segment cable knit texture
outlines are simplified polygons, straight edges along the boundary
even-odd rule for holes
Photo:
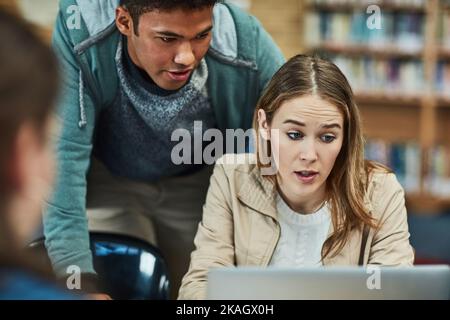
[[[329,208],[326,204],[317,211],[311,214],[303,214],[293,211],[279,195],[277,197],[277,208],[280,226],[281,226],[281,235],[271,261],[270,265],[275,266],[290,267],[313,266],[318,266],[322,265],[321,258],[321,253],[322,247],[327,237],[331,221],[331,217]]]
[[[210,105],[206,85],[208,74],[208,68],[204,59],[195,70],[189,82],[182,88],[170,95],[164,95],[152,93],[147,82],[139,77],[132,77],[125,65],[122,42],[120,41],[116,57],[118,74],[120,82],[120,95],[114,104],[101,115],[97,130],[97,140],[94,149],[94,153],[108,168],[114,174],[136,180],[145,181],[156,181],[164,177],[173,176],[193,171],[191,164],[175,165],[171,159],[171,153],[176,144],[183,143],[191,147],[191,160],[194,154],[203,154],[203,143],[194,144],[192,139],[201,139],[205,130],[215,127],[215,117]],[[185,131],[190,139],[172,141],[172,135],[176,129]],[[200,128],[194,126],[195,120],[202,124]]]

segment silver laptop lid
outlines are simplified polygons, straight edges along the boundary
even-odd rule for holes
[[[450,299],[450,267],[446,265],[426,266],[404,267],[399,268],[374,266],[362,267],[333,267],[311,268],[269,268],[246,267],[212,269],[208,275],[207,299],[255,300],[302,299],[385,299]]]

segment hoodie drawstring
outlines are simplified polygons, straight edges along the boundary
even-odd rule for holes
[[[80,116],[79,127],[82,128],[86,126],[87,124],[86,113],[84,101],[84,83],[82,75],[82,73],[80,70],[79,75],[79,100]]]

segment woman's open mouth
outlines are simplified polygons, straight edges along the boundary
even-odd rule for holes
[[[313,183],[315,179],[318,175],[319,173],[315,171],[309,171],[306,170],[302,171],[296,171],[294,172],[298,180],[299,180],[304,183]]]

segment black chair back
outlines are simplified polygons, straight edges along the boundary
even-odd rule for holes
[[[140,239],[122,235],[94,232],[90,232],[90,241],[93,258],[94,267],[97,272],[101,291],[110,295],[113,299],[136,300],[165,300],[169,299],[169,285],[168,270],[164,258],[157,248],[150,244]],[[44,239],[39,239],[29,245],[33,252],[38,254],[49,263],[48,255],[45,249]]]

